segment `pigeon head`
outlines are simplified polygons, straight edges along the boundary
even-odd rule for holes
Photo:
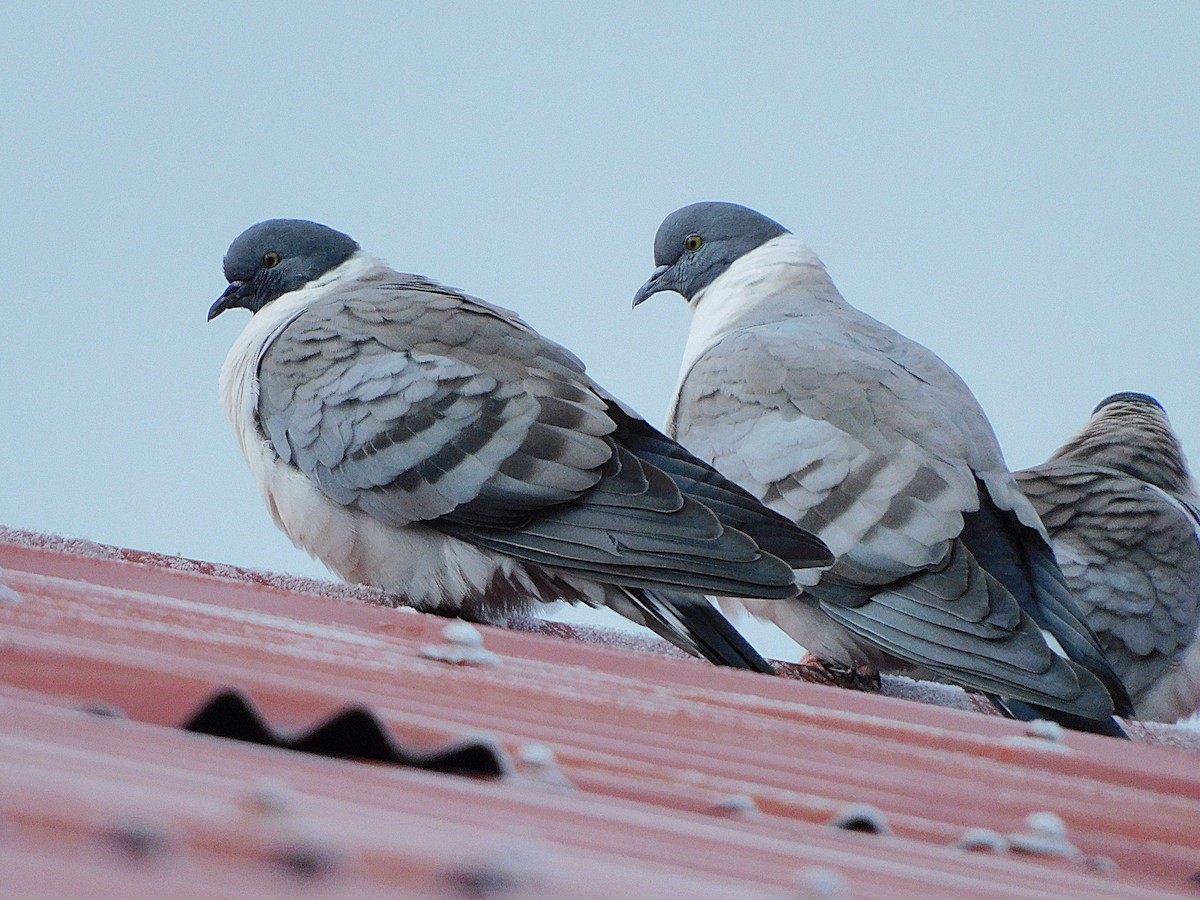
[[[255,313],[280,296],[297,289],[325,274],[347,260],[359,249],[359,245],[347,235],[315,222],[292,219],[270,219],[251,226],[233,241],[223,259],[224,273],[229,285],[208,312],[209,321],[231,308],[245,308]]]
[[[679,209],[667,216],[658,229],[654,243],[655,270],[648,281],[637,291],[633,303],[635,307],[654,294],[664,291],[675,291],[689,301],[731,266],[736,260],[770,240],[789,231],[776,222],[749,208],[728,202],[699,202]]]
[[[1065,460],[1119,470],[1170,493],[1194,495],[1195,491],[1183,449],[1162,405],[1150,395],[1134,392],[1121,392],[1107,397],[1098,404],[1084,428],[1053,454],[1050,460]]]
[[[1092,413],[1093,416],[1109,405],[1120,403],[1129,403],[1155,407],[1159,410],[1166,412],[1161,403],[1151,396],[1143,393],[1133,392],[1121,392],[1109,396],[1102,400],[1094,409]]]

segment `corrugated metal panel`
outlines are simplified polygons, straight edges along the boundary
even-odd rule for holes
[[[843,882],[854,896],[1193,896],[1200,863],[1200,777],[1193,752],[1068,733],[1061,743],[1024,736],[1024,726],[995,717],[720,669],[695,662],[494,629],[480,628],[495,664],[455,665],[435,659],[447,620],[338,599],[356,593],[128,551],[40,541],[20,532],[0,532],[0,581],[20,597],[0,604],[0,868],[16,896],[285,895],[302,879],[311,891],[341,895],[480,896],[823,896]],[[318,757],[182,732],[175,727],[219,688],[245,691],[275,728],[304,730],[347,705],[368,705],[402,746],[422,752],[481,735],[508,752],[515,771],[496,780]],[[952,847],[969,828],[1020,834],[1036,810],[1060,815],[1078,856],[973,853]],[[825,823],[850,803],[881,809],[894,834],[882,836],[835,830]],[[80,711],[97,705],[122,709],[125,720]]]

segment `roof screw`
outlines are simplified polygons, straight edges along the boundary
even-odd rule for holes
[[[984,828],[973,828],[966,831],[955,846],[968,851],[979,852],[989,852],[999,854],[1007,853],[1009,849],[1009,842],[1004,836],[992,830]]]
[[[246,805],[252,812],[265,815],[280,815],[292,812],[296,805],[296,797],[291,787],[285,782],[270,778],[262,778],[253,784],[243,798]]]
[[[448,873],[447,878],[454,890],[462,896],[472,898],[486,898],[515,893],[520,886],[519,882],[512,873],[498,866],[478,865],[465,867]]]
[[[536,743],[528,743],[518,747],[517,758],[522,765],[532,770],[543,770],[555,768],[557,764],[556,756],[553,750],[545,745]]]
[[[891,828],[882,812],[873,806],[866,804],[848,804],[840,809],[828,822],[830,826],[844,830],[861,832],[886,836],[892,834]]]
[[[465,621],[458,621],[445,626],[442,631],[442,635],[447,643],[467,648],[482,649],[484,644],[482,635],[477,628]]]
[[[477,900],[537,892],[544,887],[548,864],[543,849],[538,843],[525,840],[505,840],[487,849],[482,856],[467,860],[445,872],[444,877],[457,895]]]
[[[1026,823],[1031,832],[1045,836],[1065,839],[1067,835],[1067,828],[1064,821],[1056,813],[1045,811],[1037,811],[1029,814],[1026,818]]]
[[[121,708],[98,701],[97,702],[86,704],[80,708],[82,711],[88,714],[104,718],[123,719],[128,718]]]
[[[0,581],[0,604],[10,604],[15,605],[23,602],[23,597],[18,593],[2,581]]]
[[[1009,835],[1010,846],[1014,851],[1027,854],[1065,858],[1078,858],[1082,856],[1081,851],[1070,842],[1066,825],[1058,815],[1047,811],[1040,811],[1029,814],[1026,819],[1028,833]]]
[[[315,879],[328,874],[336,867],[337,854],[333,847],[323,842],[311,839],[296,839],[279,847],[272,856],[273,861],[279,866],[301,879]]]
[[[1110,873],[1116,870],[1117,866],[1114,860],[1109,857],[1103,856],[1088,856],[1083,861],[1084,867],[1091,871],[1103,874]]]
[[[482,635],[474,626],[467,622],[459,621],[447,625],[441,632],[446,643],[439,645],[423,645],[420,652],[424,657],[458,665],[499,665],[501,661],[500,657],[484,648]]]
[[[723,818],[753,818],[759,816],[761,812],[754,798],[744,794],[729,796],[712,806],[706,811],[711,815]]]
[[[1043,719],[1036,719],[1026,723],[1025,734],[1029,737],[1044,740],[1051,743],[1061,744],[1065,743],[1065,737],[1064,730],[1059,723]]]
[[[556,755],[550,747],[537,743],[522,744],[517,750],[516,757],[520,773],[535,781],[554,786],[571,788],[575,787],[558,765]]]
[[[147,862],[167,852],[169,843],[166,833],[162,828],[147,821],[138,819],[127,819],[118,822],[106,835],[124,857],[132,861]]]
[[[840,872],[828,868],[815,867],[801,870],[797,875],[798,889],[796,896],[804,900],[849,900],[851,895],[848,881]]]

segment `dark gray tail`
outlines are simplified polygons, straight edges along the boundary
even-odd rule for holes
[[[1117,720],[1111,716],[1101,719],[1094,719],[1020,701],[1003,698],[989,694],[988,698],[997,709],[1009,717],[1025,721],[1040,719],[1054,721],[1068,729],[1113,737],[1128,739],[1128,735]]]
[[[1053,635],[1070,658],[1086,668],[1103,683],[1112,698],[1117,715],[1131,716],[1135,714],[1133,703],[1124,684],[1105,655],[1097,637],[1073,597],[1048,545],[1037,548],[1034,571],[1036,582],[1040,589],[1038,595],[1040,602],[1030,613],[1037,623]]]
[[[1107,689],[1117,715],[1133,716],[1133,706],[1126,688],[1106,657],[1098,639],[1072,595],[1050,547],[1038,532],[1021,524],[1014,512],[998,509],[983,482],[979,482],[980,510],[965,515],[961,539],[981,566],[1001,582],[1016,599],[1022,610],[1041,628],[1053,635],[1068,657],[1092,673]]]
[[[781,559],[795,569],[829,566],[834,560],[833,554],[817,536],[801,528],[789,519],[769,509],[742,487],[726,478],[712,466],[703,461],[644,421],[627,416],[615,405],[610,405],[609,414],[621,425],[614,436],[620,444],[638,457],[665,472],[685,496],[698,500],[712,511],[725,526],[734,528],[749,536],[762,550]]]
[[[773,668],[750,644],[719,610],[703,596],[640,588],[625,588],[626,592],[644,616],[645,624],[657,634],[684,650],[716,664],[768,674],[775,674]]]

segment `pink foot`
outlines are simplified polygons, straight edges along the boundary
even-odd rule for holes
[[[878,692],[881,687],[879,672],[868,664],[862,663],[849,667],[839,663],[820,659],[812,654],[808,654],[798,663],[774,661],[773,665],[780,676],[794,678],[812,683],[834,686],[869,692]]]

